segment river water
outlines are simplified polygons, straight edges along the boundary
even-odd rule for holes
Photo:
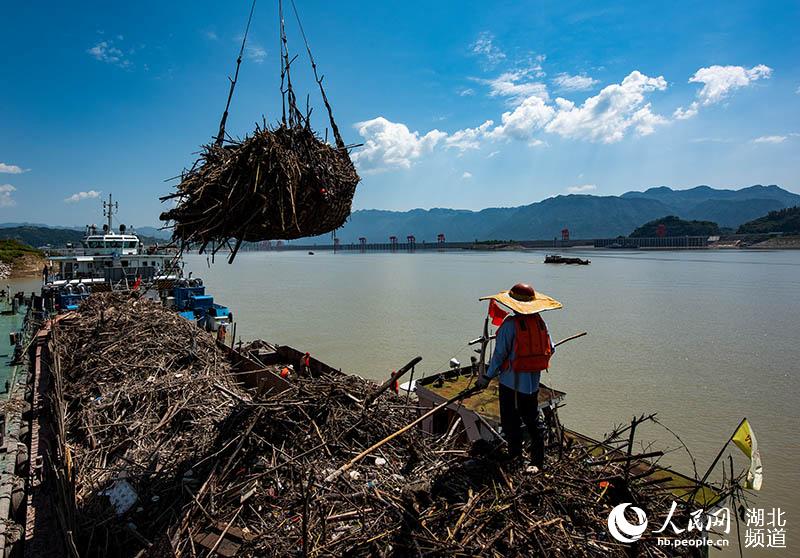
[[[430,374],[444,369],[452,356],[467,364],[471,353],[465,342],[480,335],[487,304],[477,299],[522,281],[561,301],[565,308],[543,314],[555,341],[584,330],[589,335],[560,347],[543,382],[568,394],[560,416],[567,427],[598,437],[639,413],[656,413],[659,420],[678,434],[692,451],[701,475],[742,418],[747,416],[756,434],[764,463],[764,487],[751,504],[764,508],[780,507],[786,512],[789,552],[800,550],[800,502],[793,491],[800,483],[800,444],[798,403],[800,372],[800,251],[729,251],[681,252],[570,252],[593,260],[590,266],[543,265],[544,252],[353,253],[346,254],[291,252],[241,253],[232,266],[221,259],[208,267],[206,256],[187,255],[187,269],[203,279],[216,300],[234,309],[239,336],[245,340],[259,338],[293,346],[347,372],[381,380],[418,354],[424,358],[416,373]],[[679,447],[672,435],[657,425],[636,434],[641,443],[654,441],[659,449]],[[691,471],[691,459],[680,449],[666,455],[663,462]],[[730,447],[738,471],[748,462],[732,443]],[[722,478],[720,469],[711,478]]]

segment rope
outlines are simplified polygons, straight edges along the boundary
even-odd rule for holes
[[[329,116],[329,119],[336,143],[337,148],[344,149],[345,145],[334,119],[331,106],[329,102],[322,83],[324,78],[319,77],[316,64],[308,41],[294,0],[290,0],[292,5],[293,10],[306,48],[315,78],[319,87],[322,98]]]
[[[297,108],[295,95],[291,81],[290,71],[290,67],[295,58],[289,59],[288,39],[285,30],[285,21],[283,13],[283,1],[279,0],[278,4],[279,8],[279,18],[280,36],[282,65],[281,74],[281,87],[283,107],[283,112],[282,121],[284,126],[293,127],[300,124],[303,119],[302,115]],[[288,105],[288,124],[287,121],[287,103]]]
[[[222,146],[225,135],[225,128],[229,112],[230,105],[236,84],[238,80],[239,71],[253,15],[256,2],[256,0],[253,0],[247,22],[236,64],[236,68],[234,77],[231,81],[229,92],[224,112],[221,119],[218,133],[215,142],[216,146]]]

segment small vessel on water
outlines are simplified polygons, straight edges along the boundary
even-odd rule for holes
[[[165,306],[174,310],[187,319],[196,321],[207,329],[217,331],[218,327],[231,325],[233,316],[229,309],[214,302],[213,296],[207,294],[202,279],[183,276],[184,263],[177,250],[170,246],[146,245],[138,235],[124,224],[119,224],[116,231],[113,227],[113,216],[119,209],[110,194],[108,200],[103,202],[103,215],[106,221],[99,230],[96,224],[87,225],[80,247],[69,246],[65,249],[52,251],[47,258],[47,265],[43,271],[42,300],[43,309],[53,313],[75,310],[83,299],[96,292],[120,291],[139,291],[146,297],[160,300]]]
[[[546,255],[544,263],[549,264],[565,264],[584,265],[588,265],[592,262],[587,259],[583,259],[575,257],[564,257],[560,255]]]

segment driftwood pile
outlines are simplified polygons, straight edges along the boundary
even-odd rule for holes
[[[458,421],[440,438],[413,429],[392,439],[331,482],[325,479],[356,455],[405,426],[420,414],[415,405],[388,391],[364,408],[377,388],[371,382],[352,376],[293,377],[287,390],[256,393],[234,385],[232,369],[209,335],[152,303],[110,295],[94,296],[82,305],[77,317],[58,326],[55,337],[68,401],[66,423],[76,486],[77,547],[82,556],[625,556],[631,553],[650,556],[692,555],[690,549],[658,546],[648,533],[633,548],[612,540],[605,522],[612,505],[631,501],[646,511],[652,523],[661,523],[671,507],[670,494],[633,476],[625,480],[625,462],[591,457],[583,446],[549,450],[546,472],[533,474],[498,457],[502,452],[488,445],[466,448],[459,439],[462,430]],[[122,511],[109,495],[124,482],[135,492],[135,503]],[[626,437],[617,431],[609,441],[624,443]]]
[[[176,192],[164,199],[178,198],[177,206],[161,215],[161,219],[174,222],[173,238],[185,245],[190,244],[203,249],[229,245],[230,240],[235,240],[234,252],[242,241],[259,241],[271,239],[292,239],[323,234],[342,226],[350,214],[351,204],[359,177],[344,145],[333,146],[319,139],[308,126],[283,124],[271,129],[265,124],[248,137],[222,145],[215,143],[204,146],[200,159],[194,167],[184,173]]]
[[[148,512],[156,515],[182,497],[181,486],[174,481],[187,471],[186,461],[213,450],[217,442],[216,426],[229,416],[234,403],[224,391],[237,388],[231,378],[231,366],[220,352],[212,337],[185,319],[153,302],[118,294],[99,293],[83,302],[77,315],[61,321],[55,329],[55,345],[60,365],[66,412],[67,435],[80,520],[88,530],[116,515],[103,493],[117,481],[125,480],[147,506]],[[153,518],[157,521],[169,521],[169,517]]]

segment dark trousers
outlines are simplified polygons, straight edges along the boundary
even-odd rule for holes
[[[539,419],[538,404],[538,391],[531,394],[520,393],[500,383],[499,388],[499,403],[502,429],[508,445],[510,456],[515,457],[522,455],[522,423],[526,424],[533,443],[530,448],[532,464],[542,469],[544,458],[544,428]]]

